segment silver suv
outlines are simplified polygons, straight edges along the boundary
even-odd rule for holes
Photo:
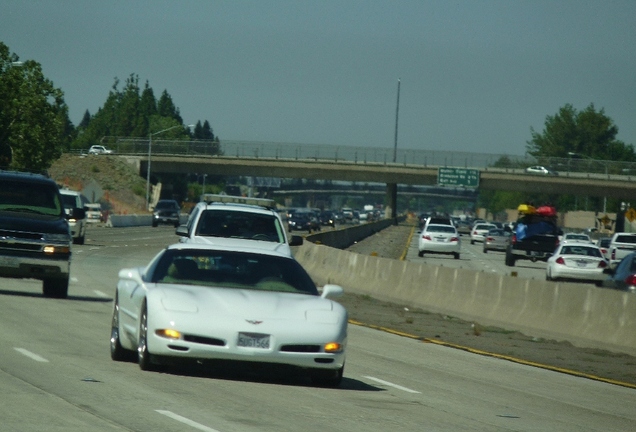
[[[201,201],[192,210],[186,224],[177,228],[176,234],[182,237],[180,241],[185,243],[226,244],[226,239],[241,241],[249,240],[252,247],[274,248],[291,256],[291,247],[303,244],[303,238],[299,236],[292,236],[288,239],[281,217],[275,209],[275,201],[266,199],[238,197],[226,195],[204,194]]]

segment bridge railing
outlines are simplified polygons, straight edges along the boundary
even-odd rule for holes
[[[541,165],[559,173],[580,172],[603,174],[628,175],[636,175],[636,162],[623,162],[576,157],[562,158],[536,158],[529,156],[436,150],[402,149],[366,147],[245,141],[228,141],[216,142],[208,140],[186,140],[152,139],[151,154],[169,154],[191,156],[220,156],[242,158],[263,158],[293,160],[307,160],[370,164],[397,164],[406,166],[457,167],[481,169],[497,168],[512,169],[522,169],[534,165]],[[149,139],[138,138],[104,137],[101,142],[118,154],[147,156]]]

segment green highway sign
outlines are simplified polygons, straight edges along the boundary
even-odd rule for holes
[[[460,186],[474,188],[479,186],[480,171],[476,169],[454,168],[440,168],[438,170],[438,185],[443,186]]]

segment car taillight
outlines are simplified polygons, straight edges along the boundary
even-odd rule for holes
[[[516,235],[517,234],[513,234],[511,237],[511,243],[514,244],[515,244],[517,240]]]
[[[426,240],[430,240],[428,241],[432,240],[431,236],[427,235],[423,235],[422,238]]]
[[[562,258],[564,257],[560,257],[558,258],[557,258],[555,262],[558,264],[564,265],[565,263],[564,259]]]
[[[494,241],[494,238],[492,237],[488,237],[487,236],[486,241],[490,242]]]
[[[599,262],[598,267],[599,268],[606,268],[607,266],[607,262],[604,260],[603,260]]]
[[[631,274],[633,275],[629,275],[625,280],[625,284],[631,286],[636,285],[636,274]]]
[[[450,242],[458,242],[459,240],[459,238],[457,237],[452,237],[450,240]]]
[[[606,250],[608,249],[601,248],[601,251],[604,256],[608,251]]]
[[[611,255],[611,260],[615,260],[616,258],[616,249],[613,249]]]

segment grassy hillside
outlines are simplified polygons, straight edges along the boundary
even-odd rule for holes
[[[51,178],[55,180],[60,186],[64,186],[70,189],[81,191],[90,199],[92,194],[85,192],[103,191],[101,199],[102,207],[109,210],[115,214],[135,214],[146,213],[145,206],[146,181],[138,172],[136,167],[123,158],[102,155],[82,156],[75,154],[65,154],[52,165],[48,172]]]

